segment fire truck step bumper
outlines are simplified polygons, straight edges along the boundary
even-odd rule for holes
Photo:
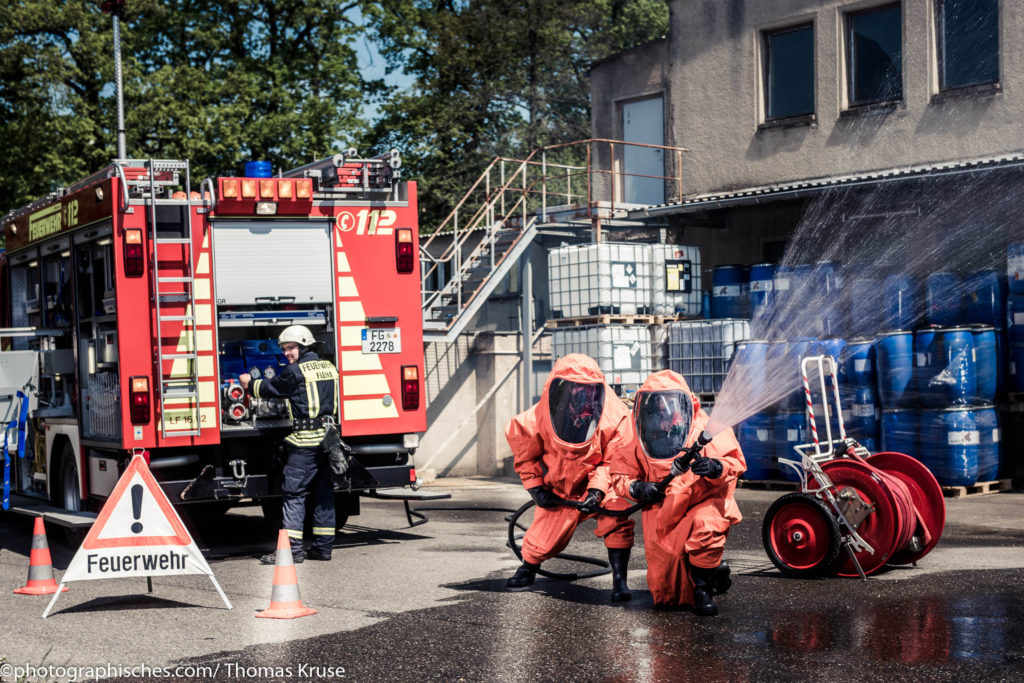
[[[72,512],[41,503],[30,497],[12,495],[10,512],[30,516],[42,516],[45,522],[71,528],[80,528],[92,526],[97,517],[97,513],[91,512]]]

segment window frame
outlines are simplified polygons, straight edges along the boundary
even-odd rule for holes
[[[764,30],[761,31],[761,44],[763,59],[762,77],[763,81],[762,97],[763,107],[763,125],[772,126],[795,122],[814,121],[817,110],[817,65],[815,57],[816,35],[816,28],[813,19],[801,22]],[[805,30],[810,30],[811,36],[811,52],[810,56],[811,74],[811,111],[775,116],[771,115],[772,103],[772,55],[771,42],[773,37],[788,33],[793,33]]]
[[[891,108],[905,101],[904,63],[905,59],[904,32],[905,25],[902,0],[867,7],[859,8],[845,12],[843,16],[843,33],[845,45],[845,70],[846,85],[845,92],[847,110],[882,109]],[[855,82],[854,21],[859,17],[894,9],[899,10],[900,33],[900,62],[899,71],[900,87],[898,96],[885,99],[863,100],[854,100]]]
[[[995,16],[996,24],[996,74],[994,79],[977,81],[956,85],[946,85],[944,61],[945,49],[945,22],[944,9],[948,0],[934,0],[935,46],[937,89],[938,94],[945,94],[973,90],[984,90],[994,87],[998,88],[1001,82],[1002,74],[1001,62],[1002,52],[1002,44],[1000,32],[1000,1],[996,0]]]

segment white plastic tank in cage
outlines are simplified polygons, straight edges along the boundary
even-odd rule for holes
[[[624,315],[651,315],[650,244],[606,243],[564,246],[552,249],[548,256],[549,288],[552,318],[566,318],[592,316],[601,314]]]
[[[701,297],[702,285],[699,247],[665,244],[652,244],[650,248],[651,257],[652,297],[652,311],[654,315],[675,316],[699,316],[701,312]]]
[[[582,353],[595,359],[610,385],[634,390],[640,386],[652,372],[651,355],[651,339],[648,327],[641,325],[603,325],[560,328],[552,329],[552,355],[556,359],[572,353]]]
[[[669,368],[683,376],[692,390],[697,393],[716,393],[720,391],[737,343],[749,338],[749,321],[741,319],[711,319],[713,320],[680,321],[669,323],[668,355]]]

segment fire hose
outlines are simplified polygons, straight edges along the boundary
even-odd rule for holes
[[[676,458],[669,473],[655,484],[656,491],[663,494],[673,479],[688,470],[691,463],[712,438],[703,431],[684,454]],[[558,554],[555,558],[596,565],[602,569],[585,572],[567,573],[553,572],[538,568],[537,573],[548,578],[569,581],[608,574],[610,569],[607,562],[599,559],[571,554]],[[508,536],[507,544],[519,560],[523,560],[519,541],[523,536],[516,533],[516,529],[527,530],[517,522],[521,516],[537,503],[531,500],[524,504],[509,517]],[[627,517],[644,507],[645,503],[638,503],[621,510],[614,510],[602,507],[595,509],[598,514],[615,517]],[[561,506],[581,509],[583,501],[566,499],[555,496],[555,507]]]

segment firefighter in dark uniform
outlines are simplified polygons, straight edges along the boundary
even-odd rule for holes
[[[337,413],[339,373],[331,362],[320,358],[312,347],[318,344],[309,329],[301,325],[292,325],[279,335],[279,344],[290,364],[271,379],[254,379],[247,373],[240,375],[240,384],[258,398],[287,398],[294,429],[284,440],[286,455],[282,492],[283,504],[283,525],[290,539],[294,562],[299,563],[307,558],[313,560],[330,560],[335,533],[334,485],[327,452],[322,445],[327,429],[323,417],[333,418]],[[311,493],[313,497],[313,539],[309,552],[304,552],[302,543],[307,496]],[[263,564],[276,564],[276,550],[260,558]]]

